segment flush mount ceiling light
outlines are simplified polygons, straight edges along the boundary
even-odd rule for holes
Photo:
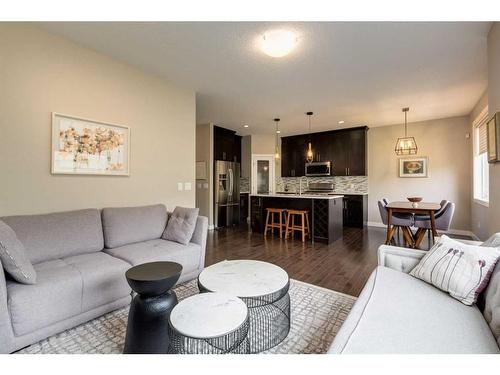
[[[250,126],[248,125],[243,125],[244,128],[248,128]]]
[[[402,138],[398,138],[395,148],[396,155],[412,155],[417,154],[418,148],[414,137],[407,137],[407,114],[410,108],[406,107],[402,109],[405,115],[405,136]]]
[[[296,46],[298,41],[296,34],[291,31],[287,30],[277,29],[279,30],[271,30],[267,32],[262,35],[261,46],[262,51],[268,55],[272,57],[279,58],[285,56],[291,52]]]
[[[340,120],[339,122],[338,120],[338,124],[343,124],[346,122],[344,120]]]

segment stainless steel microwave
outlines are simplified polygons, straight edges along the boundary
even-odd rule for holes
[[[325,162],[318,162],[306,163],[305,166],[305,176],[330,176],[331,174],[331,163],[332,162],[329,161]]]

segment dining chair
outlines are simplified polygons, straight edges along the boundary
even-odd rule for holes
[[[442,200],[440,203],[441,208],[437,211],[435,212],[435,216],[440,215],[444,209],[447,203],[451,202],[447,200]],[[428,215],[423,215],[419,214],[421,215],[414,215],[415,220],[430,220],[430,216]]]
[[[449,230],[454,213],[455,209],[455,204],[446,200],[441,209],[436,212],[435,217],[435,221],[436,229],[441,231],[445,231]],[[416,245],[419,246],[425,232],[427,230],[430,237],[431,229],[431,222],[429,216],[415,216],[414,222],[414,226],[418,228],[416,235],[417,240]]]
[[[411,244],[413,241],[412,237],[413,235],[410,228],[413,224],[413,214],[406,214],[398,213],[393,215],[391,220],[393,228],[391,228],[392,232],[390,237],[392,242],[397,227],[398,233],[401,228],[405,244]],[[379,210],[383,224],[388,225],[388,213],[386,199],[381,199],[378,203]],[[398,238],[399,241],[399,235]]]

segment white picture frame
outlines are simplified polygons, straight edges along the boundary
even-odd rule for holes
[[[53,112],[52,117],[51,173],[55,175],[61,174],[68,175],[130,176],[130,127]]]
[[[399,178],[424,178],[428,177],[428,157],[407,157],[399,159]]]

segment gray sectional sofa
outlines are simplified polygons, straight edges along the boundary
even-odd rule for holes
[[[164,205],[144,206],[145,207],[92,209],[37,215],[4,217],[0,218],[11,227],[24,246],[37,274],[37,283],[33,285],[20,284],[6,276],[0,263],[0,353],[9,353],[57,333],[129,304],[131,300],[131,291],[125,279],[125,271],[134,265],[152,261],[174,261],[182,264],[183,270],[179,283],[196,277],[204,267],[208,221],[206,217],[198,216],[195,230],[190,243],[185,245],[165,240],[161,238],[167,223],[168,215]]]
[[[382,245],[379,249],[379,264],[370,277],[330,348],[329,353],[360,354],[376,354],[417,353],[421,354],[458,353],[500,353],[500,262],[495,268],[487,288],[482,294],[479,305],[467,306],[435,287],[408,274],[419,262],[426,251]]]

